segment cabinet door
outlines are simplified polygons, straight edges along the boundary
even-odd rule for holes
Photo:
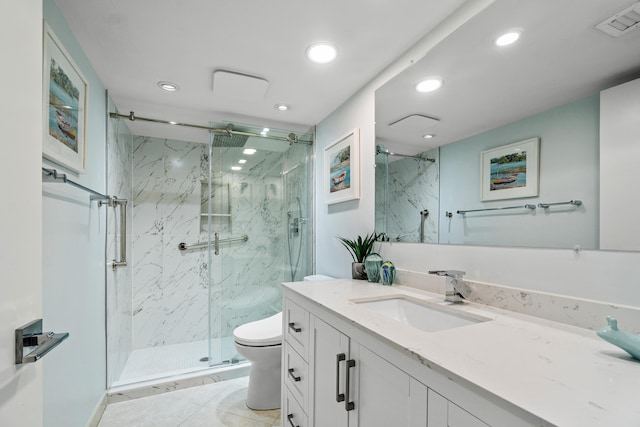
[[[487,424],[432,390],[428,390],[428,427],[489,427]]]
[[[451,402],[448,402],[448,427],[489,427],[488,425],[468,412],[459,407]]]
[[[357,395],[354,399],[354,411],[349,413],[349,427],[385,427],[389,426],[400,427],[413,425],[417,426],[419,421],[414,419],[413,424],[411,418],[412,409],[411,400],[411,377],[390,363],[381,358],[365,347],[351,340],[350,346],[351,358],[356,361],[356,366],[352,370],[351,380],[352,388],[357,391]],[[423,407],[427,405],[425,392],[421,394],[425,400]],[[422,427],[426,425],[423,418]]]
[[[344,394],[346,361],[349,355],[349,339],[345,335],[314,316],[310,316],[310,329],[311,339],[309,365],[312,384],[312,398],[309,410],[310,425],[318,427],[346,427],[348,423],[348,413],[345,408],[345,401],[338,401],[337,394]],[[339,360],[339,355],[345,356]]]

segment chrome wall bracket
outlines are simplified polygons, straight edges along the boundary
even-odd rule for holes
[[[15,365],[30,363],[34,363],[40,359],[64,340],[69,337],[69,333],[63,333],[43,332],[43,323],[42,319],[37,319],[15,330]]]

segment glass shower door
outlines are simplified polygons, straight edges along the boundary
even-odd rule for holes
[[[210,361],[211,365],[236,363],[241,360],[235,349],[232,331],[240,325],[267,317],[281,311],[281,283],[308,274],[311,266],[310,247],[311,243],[309,173],[310,146],[263,137],[230,135],[212,135],[209,161],[211,169],[208,197],[210,208],[206,216],[210,234],[210,305]],[[241,125],[246,132],[259,133],[264,130]]]

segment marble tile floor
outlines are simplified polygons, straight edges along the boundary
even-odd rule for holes
[[[260,411],[254,411],[248,408],[245,403],[248,385],[248,376],[184,389],[158,395],[120,402],[108,405],[97,427],[247,427],[272,427],[281,426],[280,410]]]

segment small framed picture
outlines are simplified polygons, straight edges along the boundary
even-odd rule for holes
[[[359,129],[355,128],[332,144],[324,150],[324,175],[323,173],[325,202],[331,204],[357,199],[359,199],[360,194],[359,141]]]
[[[43,89],[44,123],[43,156],[48,159],[79,173],[86,173],[86,134],[88,82],[49,26],[45,23],[44,28]]]
[[[539,138],[533,138],[511,144],[487,150],[481,152],[481,200],[486,201],[519,198],[538,196],[539,170]]]

